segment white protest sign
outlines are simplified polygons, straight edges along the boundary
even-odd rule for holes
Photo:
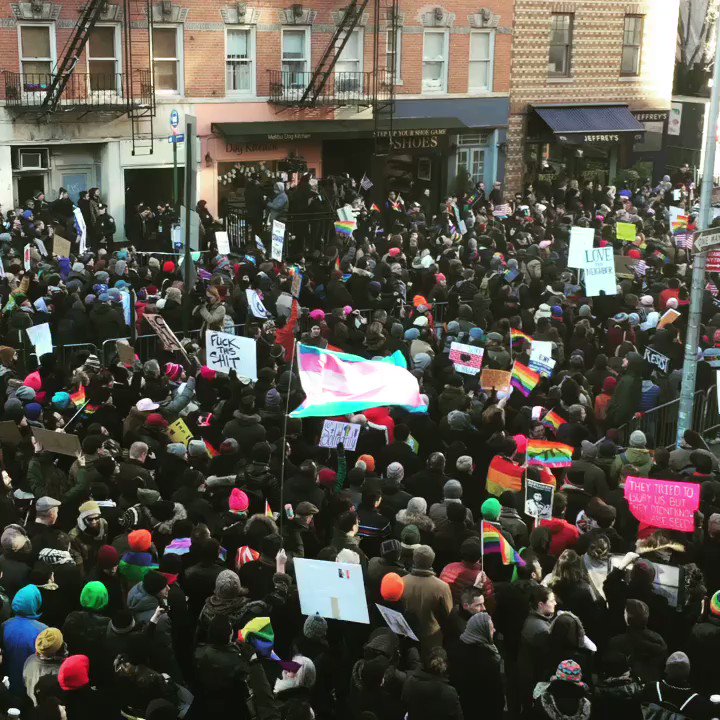
[[[31,268],[31,248],[29,243],[24,246],[23,256],[24,268],[25,271],[29,271]]]
[[[215,237],[218,253],[221,255],[228,255],[230,252],[230,247],[229,242],[228,233],[224,231],[215,231]]]
[[[544,355],[540,353],[530,354],[529,365],[530,369],[546,377],[551,377],[554,368],[556,364],[556,361],[550,357]]]
[[[38,238],[35,238],[34,241],[35,244],[42,257],[47,257],[48,253],[45,245],[42,239]]]
[[[353,423],[347,423],[336,421],[326,420],[324,421],[319,443],[319,447],[330,448],[334,449],[341,441],[346,449],[353,452],[356,448],[360,430],[360,425]]]
[[[361,565],[300,558],[295,557],[294,566],[301,610],[304,615],[319,615],[326,618],[369,624],[369,616]]]
[[[340,221],[351,221],[355,219],[355,214],[350,206],[344,206],[336,210],[337,214]]]
[[[38,358],[46,354],[53,352],[52,338],[49,323],[45,323],[25,329],[29,338],[35,349]]]
[[[550,341],[532,340],[530,354],[530,358],[536,357],[541,355],[548,357],[552,357],[552,342]]]
[[[264,306],[256,290],[246,289],[246,296],[249,308],[252,314],[255,318],[268,319],[270,315]]]
[[[594,234],[594,229],[572,226],[570,232],[570,236],[569,251],[567,265],[570,268],[580,269],[584,267],[585,251],[593,248]]]
[[[602,291],[607,295],[616,295],[617,291],[614,256],[612,246],[600,248],[593,248],[584,252],[584,279],[587,297],[599,296]]]
[[[209,368],[218,372],[227,373],[232,369],[236,370],[237,375],[257,381],[257,363],[256,344],[254,339],[216,331],[206,331],[206,361]]]
[[[397,635],[403,635],[415,641],[419,641],[417,637],[403,615],[399,612],[376,603],[376,607],[390,629]]]
[[[463,343],[451,342],[449,358],[454,365],[456,371],[464,374],[475,375],[481,372],[484,353],[484,349]]]
[[[263,254],[267,254],[267,251],[265,246],[263,242],[259,236],[255,235],[255,241],[257,249],[261,251]]]
[[[271,235],[271,259],[281,262],[282,260],[285,232],[285,223],[273,219]]]
[[[75,207],[73,211],[78,232],[78,237],[77,237],[80,254],[84,254],[86,250],[87,238],[87,229],[84,218],[80,209]]]

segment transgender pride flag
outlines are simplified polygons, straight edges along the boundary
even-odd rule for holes
[[[404,356],[397,350],[392,356],[376,360],[370,360],[350,354],[326,350],[302,344],[298,344],[298,364],[300,380],[307,399],[291,413],[290,417],[331,417],[383,406],[401,406],[412,412],[427,412],[427,406],[420,395],[417,379],[407,370]]]

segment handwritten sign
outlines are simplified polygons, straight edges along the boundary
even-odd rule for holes
[[[628,501],[631,512],[640,522],[654,527],[677,530],[683,532],[694,532],[694,514],[698,509],[700,501],[700,484],[674,481],[660,480],[628,476],[625,482],[624,498]]]
[[[617,291],[615,272],[615,265],[613,251],[611,247],[587,249],[584,254],[584,278],[587,297],[599,296],[602,291],[607,295],[615,295]]]
[[[218,254],[223,255],[228,255],[230,252],[230,247],[229,242],[228,233],[224,231],[215,231],[215,238]]]
[[[209,368],[218,372],[227,373],[233,368],[239,376],[257,381],[257,362],[256,343],[253,339],[216,331],[206,331],[206,360]]]
[[[637,231],[636,225],[632,223],[618,222],[616,225],[616,238],[624,242],[632,242],[636,241]]]
[[[285,233],[285,223],[273,219],[271,234],[271,259],[281,262],[283,253]]]
[[[570,236],[569,251],[567,265],[570,268],[580,269],[584,267],[585,250],[590,250],[593,246],[595,232],[593,228],[586,228],[573,226],[570,230]]]
[[[554,368],[557,362],[552,358],[542,354],[533,352],[530,357],[529,362],[529,368],[534,371],[545,377],[551,377]]]
[[[166,434],[172,443],[182,443],[187,447],[188,443],[194,436],[182,418],[180,418],[169,425],[166,430]]]
[[[360,425],[352,423],[347,423],[329,420],[325,420],[323,426],[319,443],[319,447],[330,448],[336,448],[338,444],[342,442],[346,450],[353,451],[356,449],[360,430]]]
[[[168,351],[178,351],[183,352],[182,348],[178,339],[172,330],[167,324],[165,320],[161,315],[145,313],[142,315],[160,339],[164,349]]]
[[[34,347],[38,358],[42,356],[53,352],[52,338],[49,323],[42,324],[33,326],[26,329],[29,338]]]
[[[82,454],[80,441],[78,435],[61,432],[57,432],[33,426],[31,428],[34,437],[44,451],[77,457]]]
[[[483,348],[461,343],[451,342],[449,358],[454,364],[455,370],[460,373],[472,375],[477,375],[481,370],[484,352]]]
[[[669,372],[670,361],[669,357],[649,347],[645,349],[644,359],[650,364],[658,368],[661,372],[665,373]]]
[[[488,390],[494,389],[499,392],[509,393],[511,390],[511,372],[485,368],[482,372],[480,378],[480,382],[481,388]]]

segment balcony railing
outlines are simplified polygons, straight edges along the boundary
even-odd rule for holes
[[[127,88],[127,78],[118,73],[72,73],[60,97],[58,110],[67,112],[72,110],[113,112],[124,113],[135,107],[152,104],[152,92],[151,75],[149,70],[139,70],[133,80],[133,87]],[[19,73],[4,71],[2,86],[4,90],[3,98],[7,108],[21,111],[41,109],[54,76],[50,74],[34,73]]]
[[[390,95],[390,85],[385,81],[386,73],[380,72],[378,77],[377,98],[374,97],[373,79],[374,74],[370,72],[332,72],[329,77],[320,95],[315,102],[316,105],[331,106],[355,106],[372,105],[374,100],[387,99]],[[295,106],[310,105],[309,101],[302,99],[307,88],[313,80],[314,72],[298,72],[290,70],[269,70],[269,102],[282,105]]]

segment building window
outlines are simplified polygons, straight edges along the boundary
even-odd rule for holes
[[[550,77],[569,77],[571,73],[572,40],[573,28],[573,15],[568,13],[552,14],[552,20],[550,42],[549,65],[548,69]]]
[[[118,26],[97,26],[92,29],[89,36],[87,56],[90,88],[91,91],[117,91],[121,86],[119,81]]]
[[[21,25],[19,29],[20,59],[21,72],[27,76],[24,80],[24,84],[46,84],[50,82],[50,77],[56,61],[54,27],[47,25]]]
[[[447,91],[447,77],[448,65],[447,61],[448,35],[445,30],[426,30],[424,34],[423,53],[423,75],[422,88],[424,93],[443,93]]]
[[[308,76],[310,51],[310,36],[309,27],[300,29],[282,29],[282,68],[284,79],[283,85],[287,88],[304,88],[309,80]]]
[[[153,66],[155,87],[156,91],[168,93],[180,93],[182,86],[182,29],[177,27],[161,27],[153,28],[152,38]]]
[[[362,73],[363,67],[363,29],[354,29],[348,38],[346,43],[336,62],[334,70],[335,76],[335,88],[337,93],[360,93],[364,86]]]
[[[640,74],[641,51],[643,28],[643,17],[627,15],[624,19],[623,43],[622,48],[621,71],[621,76],[636,76]]]
[[[492,31],[473,31],[470,35],[469,82],[469,91],[492,91],[494,34]]]
[[[234,94],[255,94],[255,76],[254,63],[255,51],[254,34],[251,28],[244,28],[240,29],[228,29],[226,41],[226,92]]]
[[[400,28],[397,28],[394,34],[395,40],[393,44],[393,30],[391,29],[386,31],[386,66],[388,73],[393,72],[395,84],[401,82],[402,78],[401,72],[402,46],[402,32]]]
[[[484,181],[485,148],[477,147],[465,147],[457,149],[457,159],[456,172],[457,176],[463,177],[466,173],[468,178],[473,184]]]

